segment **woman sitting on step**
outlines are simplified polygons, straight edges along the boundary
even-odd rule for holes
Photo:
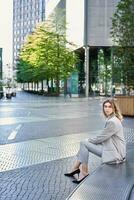
[[[83,180],[89,175],[88,166],[89,152],[91,152],[96,155],[100,157],[101,157],[102,163],[111,164],[116,164],[124,162],[126,157],[126,144],[123,132],[123,129],[121,121],[122,121],[122,116],[116,103],[114,99],[108,99],[103,102],[103,112],[106,118],[106,123],[104,129],[101,134],[93,138],[90,138],[80,142],[80,146],[79,150],[77,154],[77,159],[73,167],[72,168],[71,172],[63,174],[66,175],[64,176],[72,177],[76,174],[78,174],[78,179],[73,180],[74,183],[79,183]]]

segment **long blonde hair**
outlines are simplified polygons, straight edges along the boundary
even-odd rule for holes
[[[113,99],[108,99],[103,102],[103,112],[106,117],[107,117],[106,112],[105,114],[104,107],[105,103],[107,103],[107,102],[111,104],[113,111],[113,112],[117,118],[121,121],[122,121],[123,117],[119,108],[119,106],[118,106],[116,101],[118,101],[116,99],[112,98]]]

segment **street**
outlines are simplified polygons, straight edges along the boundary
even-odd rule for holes
[[[62,135],[79,133],[86,132],[93,130],[99,130],[103,128],[103,120],[101,110],[101,105],[100,105],[102,101],[94,100],[92,99],[88,101],[85,99],[72,98],[72,99],[68,98],[65,102],[64,98],[60,97],[55,98],[39,96],[27,93],[19,92],[16,97],[14,97],[10,100],[4,100],[0,102],[0,131],[1,135],[0,140],[0,144],[4,144],[23,141],[34,139],[44,138],[58,136]]]

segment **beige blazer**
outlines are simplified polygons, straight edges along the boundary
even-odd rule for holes
[[[123,127],[120,120],[114,115],[113,115],[109,117],[107,121],[104,129],[101,135],[94,137],[96,138],[89,139],[90,142],[96,144],[102,144],[103,148],[102,149],[102,163],[119,163],[123,162],[126,156],[126,144],[123,132]]]

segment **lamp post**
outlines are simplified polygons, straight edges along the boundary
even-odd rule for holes
[[[85,96],[88,97],[89,95],[89,46],[86,46],[84,47],[85,51],[85,61],[84,66],[85,64],[84,68],[85,66],[85,87],[86,85],[85,90]]]
[[[88,97],[89,95],[89,53],[88,38],[88,0],[84,0],[84,42],[85,58],[84,66],[85,70],[85,87],[86,85],[85,92],[85,96]]]
[[[2,72],[3,74],[2,66],[3,62],[2,64],[2,48],[0,48],[0,78],[2,81]]]

